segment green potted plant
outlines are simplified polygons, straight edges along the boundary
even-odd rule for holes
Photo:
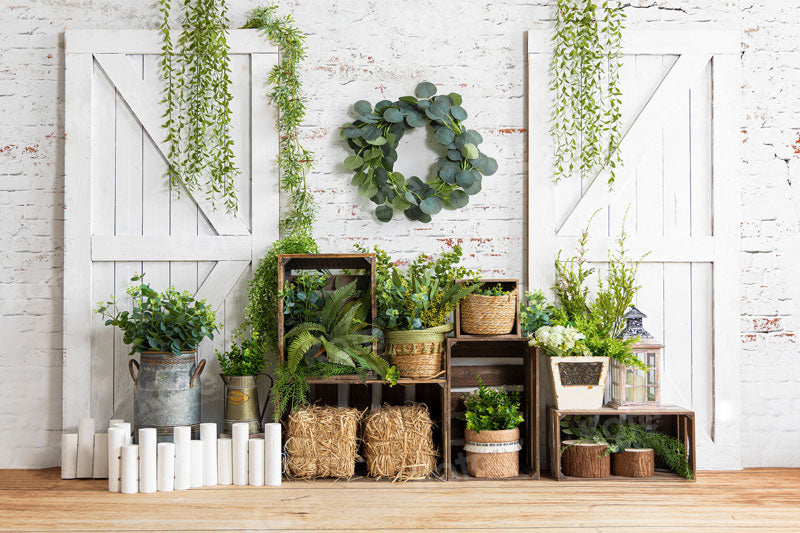
[[[129,362],[129,370],[134,383],[134,427],[159,427],[159,440],[171,441],[173,426],[191,426],[195,435],[199,434],[200,412],[200,376],[205,366],[205,360],[195,363],[197,346],[206,338],[212,338],[219,327],[213,310],[202,300],[196,300],[186,291],[180,292],[170,287],[159,293],[143,282],[144,275],[135,275],[130,281],[137,283],[126,290],[132,301],[132,310],[120,311],[115,298],[97,304],[96,312],[106,318],[105,325],[118,327],[123,333],[123,342],[131,346],[130,355],[140,354],[140,362],[132,358]]]
[[[516,287],[509,289],[497,282],[494,286],[484,282],[480,288],[473,293],[467,295],[460,304],[460,326],[462,332],[475,335],[502,335],[509,334],[514,328],[518,303]]]
[[[462,397],[466,410],[465,448],[468,475],[481,478],[501,478],[516,477],[519,473],[519,464],[520,436],[519,425],[525,421],[520,411],[521,405],[521,393],[517,391],[508,392],[503,389],[487,387],[478,375],[479,388],[471,394]]]
[[[404,273],[397,267],[385,251],[375,247],[377,258],[376,286],[378,313],[376,325],[383,330],[385,338],[385,351],[391,364],[395,364],[399,377],[426,378],[438,375],[442,372],[442,357],[445,335],[453,330],[453,323],[447,323],[452,313],[462,299],[480,288],[480,283],[461,285],[459,279],[476,277],[477,273],[458,266],[462,255],[461,247],[457,245],[451,251],[443,253],[436,261],[423,254],[417,257]]]
[[[233,342],[229,350],[222,352],[216,352],[221,371],[220,375],[225,386],[224,423],[223,429],[225,433],[232,433],[232,423],[243,422],[248,422],[250,433],[259,433],[266,405],[260,410],[260,404],[258,399],[257,378],[263,371],[266,364],[266,345],[260,341],[258,332],[253,332],[250,339],[243,340],[239,343]]]

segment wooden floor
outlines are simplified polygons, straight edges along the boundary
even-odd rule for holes
[[[732,473],[700,473],[698,482],[654,481],[650,483],[604,482],[557,482],[548,478],[538,481],[480,482],[417,482],[398,484],[368,480],[349,482],[290,482],[279,488],[248,488],[216,487],[150,495],[125,495],[106,492],[106,480],[60,481],[58,469],[35,470],[0,470],[0,530],[103,530],[155,531],[206,530],[411,531],[415,530],[488,531],[670,531],[800,531],[800,469],[758,469]]]

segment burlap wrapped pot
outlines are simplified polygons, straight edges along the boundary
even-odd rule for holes
[[[481,478],[504,478],[515,477],[519,475],[519,451],[521,447],[519,443],[520,432],[518,427],[513,429],[489,431],[485,430],[478,432],[467,429],[465,433],[465,444],[467,471],[470,476]]]
[[[385,332],[385,353],[390,363],[395,366],[400,377],[419,378],[428,378],[440,374],[442,370],[442,357],[446,334],[454,329],[452,323],[422,330],[394,331]]]
[[[500,296],[489,296],[477,294],[469,294],[460,304],[460,328],[463,333],[477,335],[503,335],[511,333],[514,327],[517,309],[517,288],[508,294]]]

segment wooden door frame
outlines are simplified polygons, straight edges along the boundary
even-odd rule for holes
[[[741,446],[739,394],[739,307],[739,204],[738,147],[736,118],[738,109],[740,36],[737,31],[705,29],[701,27],[659,25],[624,32],[622,54],[680,56],[650,100],[624,134],[621,145],[627,164],[618,171],[614,191],[608,191],[605,171],[595,177],[561,227],[556,228],[555,197],[550,162],[540,162],[550,157],[549,130],[552,96],[541,80],[548,80],[552,53],[552,30],[530,30],[527,34],[528,83],[527,282],[527,287],[550,288],[555,280],[554,259],[559,246],[578,234],[598,204],[605,204],[632,182],[630,169],[634,169],[645,145],[671,111],[668,106],[676,90],[685,90],[687,81],[700,74],[710,60],[712,67],[712,203],[712,237],[694,237],[687,239],[659,239],[660,243],[631,237],[628,246],[634,257],[650,250],[646,262],[711,262],[713,271],[713,345],[712,438],[714,442],[714,457],[705,462],[704,466],[717,469],[741,469]],[[610,242],[595,238],[587,256],[590,261],[605,261]]]
[[[229,36],[230,55],[245,54],[251,57],[251,86],[250,147],[250,154],[252,199],[262,198],[261,208],[250,208],[251,231],[239,218],[229,217],[224,211],[213,211],[203,192],[188,193],[219,235],[211,237],[115,237],[92,235],[92,89],[95,61],[103,69],[162,155],[169,153],[160,130],[162,119],[153,104],[161,101],[161,95],[153,87],[134,77],[124,68],[125,54],[157,55],[161,53],[160,34],[155,30],[65,30],[65,187],[63,333],[63,386],[62,425],[65,430],[75,430],[79,418],[91,416],[91,381],[92,263],[98,261],[189,261],[220,260],[195,296],[207,299],[214,308],[226,297],[223,281],[238,279],[253,261],[263,256],[271,243],[277,239],[280,201],[278,179],[270,184],[266,178],[277,163],[278,137],[275,121],[278,112],[266,100],[270,68],[278,62],[278,51],[260,30],[231,30]],[[208,249],[211,238],[217,250]],[[163,247],[152,246],[157,240]]]

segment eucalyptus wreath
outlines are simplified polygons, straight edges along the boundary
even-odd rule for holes
[[[551,66],[551,88],[554,92],[553,117],[551,132],[555,146],[555,168],[554,181],[571,177],[577,170],[581,178],[588,178],[595,169],[608,167],[610,186],[614,181],[617,167],[622,164],[619,146],[621,139],[621,91],[619,85],[619,71],[621,67],[621,40],[625,16],[624,7],[620,0],[605,0],[598,4],[593,0],[557,0],[553,60]]]
[[[189,191],[204,189],[207,197],[215,208],[218,201],[222,201],[228,212],[234,213],[239,209],[234,180],[239,171],[235,166],[232,140],[230,133],[232,95],[227,40],[227,5],[225,0],[184,0],[178,23],[180,30],[177,42],[173,44],[171,22],[171,0],[160,0],[163,19],[160,27],[162,38],[161,71],[165,86],[164,92],[166,141],[169,145],[168,160],[168,175],[171,186],[179,191],[183,188]]]
[[[305,36],[295,25],[291,15],[280,17],[276,14],[277,6],[273,5],[254,10],[244,28],[254,28],[264,30],[269,39],[279,47],[281,52],[280,62],[273,67],[269,76],[271,87],[267,98],[277,106],[279,112],[277,119],[280,136],[278,161],[281,183],[281,189],[291,194],[291,206],[289,212],[281,219],[280,228],[284,234],[310,231],[316,218],[316,208],[313,197],[307,186],[306,178],[313,165],[313,152],[302,146],[299,137],[300,127],[305,117],[306,107],[298,71],[299,64],[306,58]]]
[[[404,96],[393,102],[384,99],[373,106],[365,100],[356,101],[353,109],[359,119],[343,126],[340,134],[354,154],[344,160],[345,168],[356,171],[351,184],[358,186],[359,194],[377,204],[375,215],[382,223],[391,220],[395,210],[403,211],[408,219],[428,223],[442,208],[457,209],[467,205],[470,196],[481,191],[483,175],[493,175],[497,169],[497,161],[480,152],[478,145],[484,140],[477,131],[467,129],[462,122],[469,116],[462,106],[462,97],[456,93],[434,96],[438,90],[432,83],[422,82],[416,87],[415,96]],[[418,177],[412,176],[407,179],[400,173],[392,170],[398,157],[397,148],[406,130],[432,125],[436,140],[446,151],[446,155],[438,159],[434,166],[435,174],[424,182]]]

